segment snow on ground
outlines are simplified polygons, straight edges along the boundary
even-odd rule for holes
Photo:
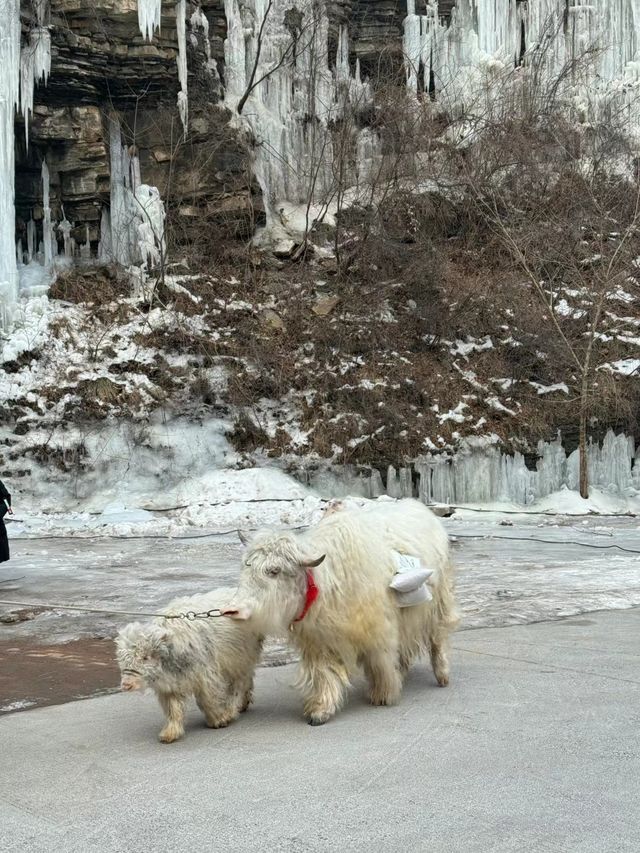
[[[11,538],[93,536],[173,536],[193,532],[194,526],[203,531],[233,531],[239,528],[273,525],[295,526],[306,523],[322,506],[322,499],[293,479],[277,469],[253,468],[249,469],[215,469],[178,482],[176,486],[159,489],[155,492],[142,488],[126,493],[117,491],[113,500],[109,500],[110,492],[93,501],[94,511],[60,512],[41,513],[34,509],[34,503],[21,507],[20,502],[14,500],[15,520],[9,521]]]
[[[505,515],[516,515],[520,517],[543,515],[560,516],[581,516],[594,515],[611,516],[640,515],[640,496],[632,488],[627,496],[611,492],[591,486],[589,498],[583,499],[578,492],[563,486],[560,490],[538,500],[525,508],[520,505],[506,501],[477,504],[466,504],[456,508],[456,518],[474,518],[479,513],[498,519]]]

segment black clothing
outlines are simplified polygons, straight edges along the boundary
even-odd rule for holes
[[[7,512],[7,507],[11,507],[11,495],[0,480],[0,563],[10,560],[10,554],[7,534],[5,525],[3,519]]]

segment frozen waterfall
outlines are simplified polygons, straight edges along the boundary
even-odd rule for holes
[[[349,110],[355,111],[371,101],[371,91],[367,82],[361,79],[358,65],[352,73],[349,63],[348,36],[346,26],[341,29],[334,63],[328,55],[329,23],[327,4],[303,0],[275,0],[271,5],[265,0],[225,0],[227,35],[225,43],[226,85],[225,102],[236,114],[236,123],[249,128],[255,141],[255,174],[262,188],[269,230],[283,236],[304,233],[315,218],[330,219],[337,190],[331,125]],[[371,141],[366,130],[354,131],[353,149],[371,153]],[[362,162],[352,179],[366,180]],[[367,136],[366,144],[358,144],[359,135]],[[241,116],[236,112],[242,103]]]
[[[101,225],[101,238],[97,255],[103,260],[113,260],[126,267],[141,263],[145,269],[158,265],[165,257],[164,206],[158,188],[142,183],[138,156],[130,154],[127,146],[123,143],[120,125],[116,117],[112,115],[109,120],[110,138],[111,191],[110,210],[103,210]]]
[[[14,121],[15,111],[20,100],[28,142],[28,123],[33,104],[33,90],[35,83],[41,80],[45,82],[49,73],[51,59],[49,30],[45,25],[48,8],[48,0],[34,0],[32,5],[35,15],[35,23],[28,35],[28,42],[21,48],[20,0],[0,0],[0,329],[7,329],[11,327],[19,292],[18,263],[22,263],[16,251],[15,236],[14,184],[15,170],[14,139]],[[31,233],[30,260],[35,252],[35,236]]]
[[[469,444],[455,454],[428,455],[416,461],[414,467],[419,476],[419,497],[428,503],[468,504],[502,502],[526,506],[565,488],[577,491],[579,462],[577,450],[567,456],[559,439],[553,442],[539,442],[537,449],[537,460],[535,470],[528,468],[522,454],[509,455],[485,443]],[[636,458],[633,439],[609,431],[601,444],[590,443],[588,450],[589,486],[600,488],[614,495],[627,496],[640,488],[640,463]],[[394,472],[389,479],[399,489],[398,475]]]
[[[518,0],[457,0],[448,23],[441,17],[438,0],[427,0],[426,14],[416,14],[416,0],[407,0],[407,13],[404,23],[404,52],[408,89],[413,92],[432,86],[434,98],[454,113],[462,111],[478,114],[503,103],[509,109],[510,82],[518,85],[522,78],[515,70],[535,65],[549,83],[562,79],[561,93],[583,121],[596,114],[605,101],[628,113],[636,130],[640,123],[640,112],[637,101],[640,90],[640,5],[637,0],[545,0],[525,3]]]

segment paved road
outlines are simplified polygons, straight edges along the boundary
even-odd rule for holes
[[[422,665],[413,669],[400,707],[373,709],[364,704],[361,685],[356,685],[347,708],[330,724],[314,730],[302,722],[298,697],[290,686],[295,671],[290,666],[259,671],[256,706],[238,723],[222,731],[207,731],[194,709],[185,741],[165,747],[154,741],[161,719],[152,696],[115,695],[12,715],[1,718],[0,849],[28,852],[166,853],[177,851],[250,851],[298,853],[309,851],[423,851],[431,853],[500,853],[508,851],[621,853],[640,850],[640,608],[539,624],[468,631],[457,636],[452,687],[441,691]]]

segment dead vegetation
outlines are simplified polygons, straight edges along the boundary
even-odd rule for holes
[[[131,285],[125,273],[114,266],[74,267],[59,273],[48,294],[51,298],[75,304],[91,305],[96,304],[102,305],[125,297],[130,296]]]

